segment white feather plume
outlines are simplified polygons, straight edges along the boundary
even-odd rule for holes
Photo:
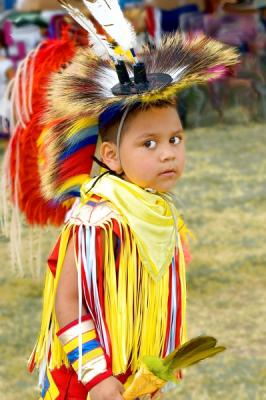
[[[73,6],[67,1],[63,0],[59,0],[62,7],[66,9],[67,11],[78,24],[90,33],[89,39],[93,49],[96,55],[103,59],[107,59],[111,57],[112,59],[117,58],[110,44],[104,36],[97,33],[96,29],[92,22],[91,22],[87,16],[85,16],[81,10]]]
[[[129,22],[124,16],[117,0],[83,0],[84,5],[88,8],[91,13],[98,22],[111,37],[125,50],[129,50],[136,47],[136,34],[132,26]]]

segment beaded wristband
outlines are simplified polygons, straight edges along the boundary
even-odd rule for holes
[[[79,379],[87,389],[88,391],[98,383],[112,375],[112,371],[108,366],[107,358],[101,345],[98,339],[93,320],[88,316],[82,317],[81,324],[77,319],[58,331],[57,335],[66,353],[70,363],[78,375]]]

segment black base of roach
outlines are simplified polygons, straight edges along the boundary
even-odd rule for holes
[[[115,95],[131,95],[144,93],[164,87],[170,84],[173,80],[171,76],[167,74],[161,73],[153,73],[147,75],[144,63],[139,62],[133,65],[133,71],[134,77],[130,78],[124,61],[119,61],[116,65],[116,70],[118,77],[119,83],[112,88],[112,93]]]

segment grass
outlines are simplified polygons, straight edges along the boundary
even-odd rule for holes
[[[187,168],[183,179],[179,182],[176,191],[183,204],[183,210],[187,223],[195,234],[197,240],[190,242],[193,259],[188,268],[188,324],[190,337],[202,334],[209,334],[215,336],[219,342],[227,347],[226,352],[187,370],[181,384],[165,393],[164,399],[197,400],[220,400],[224,399],[257,400],[266,399],[266,347],[265,343],[266,331],[265,317],[266,305],[265,300],[266,274],[265,268],[266,252],[265,242],[266,196],[265,174],[266,170],[266,156],[263,144],[265,137],[265,124],[248,123],[244,125],[217,125],[210,128],[199,128],[187,131]],[[0,376],[0,395],[4,400],[37,399],[37,375],[28,375],[26,368],[26,362],[34,343],[38,331],[41,305],[42,280],[30,278],[19,278],[12,273],[7,240],[1,236],[0,245],[1,264],[0,277],[1,292],[0,303],[1,310],[0,321],[0,351],[1,355]],[[52,245],[54,235],[43,233],[44,245],[41,257],[45,266],[45,254]],[[29,230],[25,229],[25,235],[29,235]]]

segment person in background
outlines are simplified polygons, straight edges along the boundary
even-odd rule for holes
[[[10,106],[8,98],[6,96],[5,97],[8,83],[12,80],[15,74],[15,69],[12,61],[8,58],[6,45],[5,43],[4,32],[0,29],[0,138],[8,139],[10,135],[9,127],[10,113]]]
[[[179,29],[180,25],[180,17],[185,14],[194,12],[203,11],[205,6],[204,0],[171,0],[167,1],[159,0],[148,0],[144,3],[149,7],[147,11],[149,32],[154,39],[156,43],[160,40],[162,34],[167,33],[175,32]]]

